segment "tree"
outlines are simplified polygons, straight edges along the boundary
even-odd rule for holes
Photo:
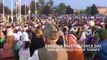
[[[49,4],[52,8],[54,3],[53,1],[54,0],[49,0]]]
[[[94,15],[98,13],[98,12],[97,8],[95,4],[94,4],[91,6],[86,8],[85,13],[89,15]]]
[[[55,13],[60,14],[65,14],[66,10],[66,5],[64,3],[60,3],[59,6],[55,7]]]
[[[54,4],[53,0],[48,0],[50,1],[46,2],[46,5],[50,6],[51,10],[51,14],[54,13],[54,9],[53,4]]]
[[[49,15],[51,12],[51,7],[49,5],[45,5],[43,9],[43,14]]]
[[[91,7],[91,15],[94,15],[98,13],[98,12],[97,8],[95,4],[94,3]]]
[[[38,14],[42,14],[42,9],[38,2],[36,2],[36,6],[37,12]]]
[[[36,6],[35,1],[32,1],[30,5],[32,15],[33,14],[35,14],[36,9],[35,11],[36,7],[35,4]]]
[[[70,5],[68,5],[66,10],[66,14],[73,14],[74,12],[72,8],[71,9]]]
[[[85,11],[85,13],[90,15],[91,13],[91,7],[87,7]]]
[[[0,8],[0,13],[3,13],[3,5],[4,4],[0,3],[0,6],[1,10]]]
[[[26,14],[28,14],[28,10],[30,10],[24,5],[22,5],[21,8],[21,14],[25,14],[25,6],[26,8]]]
[[[5,6],[4,7],[4,13],[6,14],[10,14],[11,12],[9,8]],[[0,13],[3,13],[3,4],[1,3],[0,2],[0,6],[1,10],[0,8]]]
[[[45,4],[45,0],[39,0],[39,3],[41,6],[43,8]]]
[[[4,8],[5,10],[4,9],[5,13],[6,14],[10,14],[11,12],[9,8],[5,6]]]
[[[85,12],[86,11],[82,10],[78,13],[81,14],[85,14]]]
[[[15,15],[17,10],[14,8],[13,11],[14,16]]]

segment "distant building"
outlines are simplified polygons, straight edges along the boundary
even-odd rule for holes
[[[97,7],[99,14],[106,15],[107,15],[107,8],[105,7],[104,7],[99,6]]]
[[[85,10],[74,9],[74,13],[78,13],[79,14]]]

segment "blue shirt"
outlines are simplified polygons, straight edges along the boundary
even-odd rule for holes
[[[107,60],[107,40],[103,40],[101,41],[97,44],[101,45],[100,51],[98,51],[98,56],[99,60]]]

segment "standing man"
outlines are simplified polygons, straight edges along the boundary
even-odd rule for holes
[[[64,50],[64,48],[62,47],[57,47],[57,43],[56,45],[56,43],[59,38],[59,27],[53,22],[49,21],[45,23],[47,24],[46,25],[43,31],[44,31],[44,38],[45,44],[46,46],[42,48],[35,51],[33,55],[29,60],[68,60],[68,56],[66,51],[60,51],[62,50],[57,51],[55,50],[60,49]],[[52,46],[56,46],[56,47],[46,47],[47,45]],[[49,51],[49,49],[53,49],[55,51]]]

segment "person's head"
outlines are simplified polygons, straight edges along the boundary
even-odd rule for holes
[[[50,21],[48,21],[48,23],[47,21],[43,31],[44,32],[45,42],[48,43],[53,43],[51,42],[56,43],[57,39],[58,41],[59,35],[59,28],[54,22]]]
[[[95,26],[95,22],[92,20],[91,20],[88,22],[90,27],[91,27]]]
[[[8,29],[7,27],[7,35],[13,36],[13,30],[10,26]]]
[[[17,33],[20,29],[20,27],[19,26],[15,26],[14,30],[15,28],[15,33]]]
[[[68,27],[66,26],[64,26],[62,30],[64,34],[68,34]]]
[[[27,49],[30,45],[30,41],[24,41],[24,48]]]
[[[23,28],[22,26],[22,31],[25,32],[28,30],[28,26],[26,24]]]
[[[81,26],[79,29],[79,32],[83,32],[84,30],[83,26],[82,28]]]
[[[43,37],[43,31],[41,30],[36,30],[35,33],[36,37],[39,37],[37,38]]]
[[[38,30],[43,28],[39,25],[38,27],[37,25],[37,30]]]

